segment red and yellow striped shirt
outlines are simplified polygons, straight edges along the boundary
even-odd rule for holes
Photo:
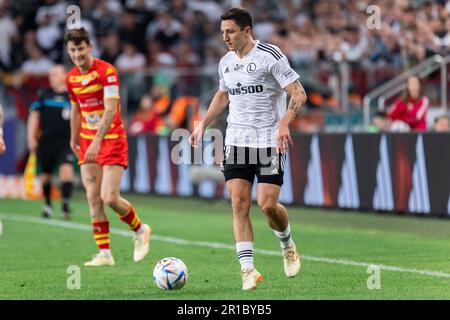
[[[91,68],[85,73],[81,73],[75,65],[67,75],[66,82],[71,102],[76,103],[80,109],[81,117],[81,121],[80,138],[90,140],[94,139],[104,112],[105,111],[104,102],[105,97],[104,90],[112,88],[117,90],[109,90],[111,91],[106,98],[120,98],[118,89],[120,84],[118,74],[114,66],[100,59],[94,58]],[[119,101],[116,113],[112,123],[104,138],[105,140],[124,138],[126,137],[126,132],[121,119],[120,106],[120,99]]]

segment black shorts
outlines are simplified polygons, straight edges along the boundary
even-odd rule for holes
[[[224,152],[224,159],[221,166],[221,170],[223,173],[226,181],[233,179],[243,179],[248,181],[253,184],[255,176],[257,177],[259,183],[265,183],[274,184],[280,186],[283,184],[284,167],[286,159],[286,155],[282,153],[277,152],[276,148],[256,148],[229,146],[226,146]]]
[[[65,163],[69,164],[73,164],[75,157],[69,145],[66,141],[62,142],[55,141],[49,142],[40,141],[39,146],[37,152],[37,157],[42,173],[52,174],[55,168],[60,165]]]

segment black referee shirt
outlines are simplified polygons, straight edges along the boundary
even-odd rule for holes
[[[69,143],[70,141],[70,100],[67,92],[61,93],[57,93],[50,88],[40,91],[38,94],[38,99],[31,104],[30,111],[38,111],[40,115],[40,123],[41,133],[40,142],[44,141],[65,140]]]

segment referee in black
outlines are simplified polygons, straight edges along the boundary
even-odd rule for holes
[[[36,152],[41,171],[40,179],[45,199],[45,204],[42,214],[44,218],[50,218],[53,214],[52,204],[51,199],[52,175],[55,169],[59,166],[59,178],[62,197],[62,205],[61,216],[65,219],[70,219],[70,213],[69,203],[73,187],[74,173],[73,163],[74,159],[74,155],[70,147],[70,99],[67,91],[65,81],[66,73],[63,65],[54,65],[50,71],[49,78],[50,88],[40,91],[38,95],[38,99],[32,103],[28,120],[28,148],[30,152]]]

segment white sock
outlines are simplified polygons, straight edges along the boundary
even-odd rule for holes
[[[253,242],[237,242],[236,245],[236,250],[237,254],[241,267],[241,271],[245,270],[246,269],[254,269],[253,260]]]
[[[142,222],[141,225],[137,231],[135,231],[135,233],[136,235],[141,234],[145,231],[144,225]]]
[[[110,257],[112,257],[112,254],[110,249],[100,249],[100,253],[105,256]]]
[[[292,247],[294,244],[294,243],[291,236],[290,224],[288,224],[287,229],[281,232],[276,230],[273,230],[274,233],[279,240],[280,242],[280,247],[283,249],[288,247]]]

